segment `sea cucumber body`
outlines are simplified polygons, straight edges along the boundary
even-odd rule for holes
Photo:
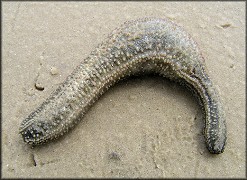
[[[205,137],[208,150],[212,153],[219,153],[223,152],[226,140],[226,129],[224,113],[217,93],[206,71],[203,58],[198,49],[196,44],[185,31],[174,23],[166,19],[147,18],[134,21],[127,22],[112,32],[105,41],[96,48],[67,78],[51,95],[48,99],[44,102],[21,123],[20,131],[25,142],[32,145],[41,144],[61,136],[74,126],[81,119],[87,110],[97,99],[102,94],[112,85],[122,78],[133,74],[156,73],[186,85],[195,91],[201,101],[205,115]]]

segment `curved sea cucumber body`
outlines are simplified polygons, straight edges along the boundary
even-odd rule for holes
[[[205,114],[205,137],[208,150],[212,153],[220,153],[224,151],[226,140],[226,129],[224,113],[217,93],[206,71],[203,58],[196,44],[184,30],[171,21],[166,19],[148,18],[141,19],[127,22],[112,32],[105,41],[96,48],[67,78],[51,95],[48,99],[44,102],[21,123],[20,132],[25,142],[32,145],[41,144],[61,136],[74,126],[81,119],[87,110],[97,99],[102,94],[112,85],[122,78],[134,74],[155,73],[186,85],[196,93],[200,100]]]

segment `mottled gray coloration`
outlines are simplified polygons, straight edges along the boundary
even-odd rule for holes
[[[226,140],[226,130],[225,119],[221,105],[216,91],[213,87],[212,83],[206,72],[204,64],[204,60],[198,49],[196,44],[184,30],[169,20],[165,19],[146,18],[138,20],[127,22],[112,32],[109,36],[106,41],[99,45],[73,72],[52,94],[48,99],[44,102],[21,123],[20,131],[25,142],[32,145],[41,144],[61,136],[74,126],[81,119],[87,110],[97,99],[102,94],[112,85],[122,78],[133,74],[156,73],[186,85],[197,94],[202,104],[205,115],[205,137],[208,150],[212,153],[223,153]]]

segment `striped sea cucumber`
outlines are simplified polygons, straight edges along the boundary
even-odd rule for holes
[[[203,58],[194,40],[180,27],[168,19],[145,18],[127,22],[112,32],[105,41],[98,46],[66,79],[45,101],[22,122],[19,130],[25,142],[34,146],[57,138],[65,133],[75,125],[83,116],[89,107],[112,85],[122,78],[135,74],[154,73],[163,76],[187,86],[198,96],[202,106],[205,118],[205,128],[204,133],[207,147],[209,152],[217,154],[223,153],[226,141],[226,126],[224,114],[217,91],[213,86],[212,82],[207,74]]]

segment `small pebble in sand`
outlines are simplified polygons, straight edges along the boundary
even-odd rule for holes
[[[50,75],[56,75],[60,72],[59,71],[56,67],[51,67],[50,73],[52,74]]]

